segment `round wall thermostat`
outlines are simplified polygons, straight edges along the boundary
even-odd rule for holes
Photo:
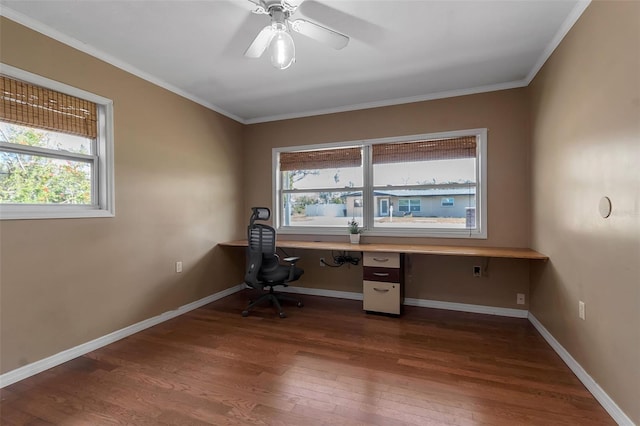
[[[612,210],[612,206],[611,201],[608,197],[604,196],[606,197],[602,197],[599,203],[599,209],[600,215],[604,218],[608,218],[610,215]]]

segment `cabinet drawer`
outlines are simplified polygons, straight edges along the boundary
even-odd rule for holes
[[[363,276],[364,280],[373,281],[378,281],[398,283],[401,282],[400,277],[400,269],[396,268],[385,268],[379,267],[365,266],[363,269]]]
[[[400,315],[400,284],[396,283],[392,283],[368,281],[363,281],[363,308],[365,311],[369,311],[393,314]]]
[[[363,256],[363,266],[372,266],[388,268],[400,268],[400,253],[387,253],[365,252]]]

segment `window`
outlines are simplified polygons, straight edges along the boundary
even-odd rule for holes
[[[402,198],[398,200],[399,209],[398,207],[399,211],[404,213],[419,212],[420,208],[421,199],[410,199]]]
[[[342,234],[346,232],[347,222],[354,219],[362,225],[368,235],[453,237],[466,238],[486,238],[486,128],[453,132],[289,148],[273,149],[275,224],[280,232],[310,234]]]
[[[3,64],[0,79],[0,177],[0,219],[64,218],[114,216],[113,185],[112,104],[110,100],[68,86]]]
[[[278,157],[279,178],[278,183],[279,188],[276,202],[279,208],[277,214],[281,227],[292,228],[331,228],[347,226],[348,219],[354,218],[362,224],[363,205],[362,196],[363,184],[362,161],[362,147],[345,147],[336,149],[320,149],[305,151],[281,152]]]
[[[444,207],[454,207],[455,205],[455,199],[453,198],[442,198],[441,201],[441,206]]]

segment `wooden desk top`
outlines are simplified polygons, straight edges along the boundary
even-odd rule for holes
[[[327,242],[305,241],[277,240],[277,246],[283,248],[311,249],[316,250],[328,250],[374,252],[388,252],[421,254],[463,256],[505,258],[541,260],[548,261],[548,256],[527,248],[516,248],[448,246],[434,245],[410,244],[385,244],[381,243],[361,244],[352,244],[348,242]],[[247,247],[247,240],[237,240],[218,244],[221,246],[232,247]]]

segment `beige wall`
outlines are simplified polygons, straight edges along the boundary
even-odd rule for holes
[[[0,372],[4,373],[235,285],[239,272],[227,253],[214,249],[217,242],[240,237],[243,228],[242,193],[241,125],[218,114],[107,64],[2,18],[0,22],[0,61],[7,64],[113,99],[115,115],[115,163],[116,213],[115,218],[50,220],[22,220],[0,221],[1,349]],[[174,265],[177,260],[184,261],[184,273],[175,274]]]
[[[522,89],[510,90],[403,105],[251,125],[245,128],[244,137],[245,179],[247,184],[244,210],[248,212],[252,205],[272,205],[272,148],[277,147],[345,141],[487,127],[488,131],[488,240],[442,239],[388,239],[363,236],[363,242],[393,241],[516,247],[528,247],[530,242],[529,113],[526,91]],[[488,277],[476,278],[472,276],[472,265],[483,265],[482,259],[413,255],[407,266],[405,297],[513,308],[528,308],[516,303],[516,293],[525,293],[528,301],[529,281],[529,263],[525,261],[489,261]],[[362,292],[362,268],[355,267],[335,269],[319,267],[319,258],[331,256],[326,252],[298,252],[302,258],[300,265],[306,271],[299,285],[324,289]],[[346,233],[337,239],[347,241]]]
[[[0,372],[6,372],[234,285],[241,276],[237,251],[212,249],[217,242],[241,237],[252,205],[271,205],[271,148],[278,147],[484,127],[489,127],[489,238],[485,240],[413,239],[417,242],[522,247],[530,246],[552,257],[549,263],[490,259],[488,278],[471,278],[471,265],[482,264],[482,259],[411,255],[407,262],[407,297],[516,308],[515,292],[529,293],[529,279],[532,285],[530,310],[634,421],[640,424],[640,408],[636,403],[640,390],[640,209],[640,87],[639,2],[592,3],[529,88],[314,117],[243,126],[106,64],[2,18],[0,22],[0,61],[115,100],[116,218],[108,219],[0,221],[0,331],[2,336]],[[290,251],[303,257],[301,264],[306,270],[301,286],[356,292],[361,291],[361,267],[318,268],[318,258],[331,256],[327,251]],[[605,221],[597,215],[597,202],[604,195],[612,197],[613,216]],[[587,303],[587,321],[577,320],[577,300]],[[185,272],[178,276],[172,271],[175,260],[185,261]],[[396,241],[365,236],[364,241]]]
[[[549,255],[551,260],[546,266],[533,268],[531,311],[633,421],[640,425],[640,6],[640,2],[597,2],[591,4],[529,87],[532,100],[532,153],[533,247]],[[598,214],[598,203],[602,196],[611,197],[614,212],[605,220]],[[586,322],[578,319],[578,300],[586,302]]]

